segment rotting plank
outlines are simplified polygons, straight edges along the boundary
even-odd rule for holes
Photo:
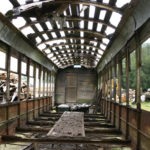
[[[47,136],[54,136],[58,137],[63,136],[69,136],[74,137],[81,136],[85,136],[84,123],[84,113],[80,112],[64,112],[60,119],[58,120],[52,129],[48,132]]]

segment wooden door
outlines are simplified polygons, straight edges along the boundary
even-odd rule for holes
[[[66,99],[66,103],[76,103],[77,101],[77,74],[75,73],[66,73],[66,90],[65,88],[66,92],[66,97],[65,95]]]

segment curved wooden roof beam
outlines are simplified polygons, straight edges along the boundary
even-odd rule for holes
[[[63,60],[60,62],[62,64],[64,63],[62,61],[63,61],[68,62],[71,60],[73,61],[77,58],[74,57],[70,58],[68,57],[67,59],[63,58],[61,59]],[[95,60],[95,59],[91,57],[87,59],[90,60],[92,60],[94,63],[94,61],[99,62]],[[56,59],[52,60],[54,61],[58,60]],[[56,57],[54,56],[50,58]],[[84,57],[84,56],[83,55],[83,57]],[[88,62],[89,62],[90,61],[88,61]]]
[[[70,48],[67,49],[55,50],[55,52],[67,51],[70,50],[70,51],[75,50],[74,48],[68,49]],[[82,49],[77,49],[78,51],[82,51],[80,50],[85,51],[92,52],[90,51],[92,50]],[[67,53],[69,52],[61,54],[62,55],[67,54],[65,55],[72,54],[73,54],[73,52]],[[102,56],[102,54],[100,54],[97,52],[92,51],[93,52],[97,55]],[[46,54],[49,55],[51,53]],[[44,49],[43,51],[45,52]],[[59,53],[58,56],[60,55]],[[50,58],[52,58],[51,56]]]
[[[116,29],[116,27],[110,23],[107,22],[106,24],[106,22],[102,20],[89,18],[77,17],[66,17],[68,16],[64,17],[65,19],[65,21],[83,21],[88,22],[89,21],[95,23],[99,24],[97,23],[99,23],[106,26],[110,27],[114,29]],[[32,25],[34,25],[38,23],[43,23],[47,21],[33,21],[33,22],[26,24],[20,28],[19,29],[21,30]]]
[[[50,46],[47,48],[43,49],[43,51],[44,51],[49,48],[50,49],[54,47],[55,47],[55,48],[60,46],[64,46],[68,45],[68,46],[72,45],[79,46],[88,46],[88,47],[97,49],[103,52],[105,51],[103,50],[102,49],[95,46],[92,46],[88,44],[84,44],[72,43],[65,43],[63,44],[62,44]]]
[[[37,46],[41,45],[42,44],[48,44],[46,43],[51,42],[55,40],[59,40],[72,39],[80,39],[80,40],[84,39],[85,40],[84,38],[78,38],[70,37],[72,38],[69,37],[67,38],[58,38],[51,40],[47,40],[36,45]],[[83,44],[86,45],[90,47],[95,48],[104,52],[105,50],[102,49],[96,46],[92,46],[88,44]],[[79,43],[79,44],[78,43],[74,44],[76,43],[71,43],[67,44],[65,42],[63,46],[66,45],[77,45],[75,44],[79,45],[79,46],[82,45],[84,45]],[[50,46],[51,48],[54,47],[58,47],[63,45],[59,44],[54,46]]]
[[[94,36],[94,37],[101,38],[105,38],[110,39],[108,38],[110,37],[105,34],[99,33],[101,32],[97,32],[90,30],[83,29],[79,29],[73,28],[75,29],[71,28],[67,28],[69,29],[57,29],[44,31],[36,33],[30,34],[34,37],[37,35],[43,35],[41,34],[56,32],[56,33],[62,31],[66,32],[67,31],[83,32],[87,33]],[[93,41],[97,41],[98,43],[98,40],[94,40],[93,38]],[[104,42],[103,44],[105,45]]]
[[[64,5],[70,4],[74,4],[76,5],[81,4],[89,6],[91,5],[99,8],[108,10],[114,12],[120,13],[120,14],[122,13],[122,9],[118,8],[114,6],[110,6],[109,4],[105,4],[101,2],[92,2],[88,0],[64,0],[66,1],[62,0],[54,1],[48,0],[44,0],[46,1],[35,2],[28,4],[24,4],[26,5],[19,6],[13,9],[12,8],[11,16],[16,17],[16,16],[20,16],[21,14],[27,12],[25,13],[30,12],[31,9],[35,9],[35,8],[39,9],[45,6],[52,5],[61,5],[64,4],[62,5],[66,4]]]

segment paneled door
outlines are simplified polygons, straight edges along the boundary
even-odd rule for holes
[[[66,103],[76,103],[77,101],[77,74],[75,73],[66,73],[66,87],[65,92],[66,94],[65,98],[66,96]]]

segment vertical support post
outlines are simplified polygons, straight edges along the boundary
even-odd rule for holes
[[[21,60],[22,56],[20,52],[19,54],[18,63],[18,102],[19,100],[18,108],[18,112],[17,112],[19,117],[18,120],[18,127],[20,127],[20,102],[21,104],[20,100],[21,88],[21,66],[22,68],[21,64]]]
[[[114,85],[113,96],[114,100],[114,104],[113,107],[114,105],[113,110],[114,108],[113,113],[113,124],[115,127],[116,123],[116,97],[117,91],[116,93],[117,83],[116,79],[117,75],[117,66],[116,62],[118,61],[114,60],[114,64],[113,69],[114,69],[113,73]]]
[[[7,78],[6,81],[6,101],[9,102],[10,98],[10,62],[11,52],[11,48],[8,48],[7,52],[6,65]]]
[[[44,112],[44,106],[45,94],[45,68],[43,68],[43,101],[42,112]]]
[[[119,60],[119,64],[118,73],[119,87],[118,91],[119,89],[119,124],[118,129],[121,130],[121,108],[122,96],[121,98],[122,94],[121,90],[122,86],[122,60]]]
[[[128,126],[129,120],[129,74],[130,62],[129,64],[130,57],[129,48],[127,48],[126,53],[126,139],[128,139],[129,133],[129,124]]]
[[[141,56],[141,46],[139,38],[140,37],[138,33],[136,35],[136,94],[137,110],[137,148],[135,149],[139,150],[141,149],[140,146],[141,146],[140,133],[139,131],[141,127],[141,63],[142,65]]]
[[[35,95],[36,89],[36,63],[34,61],[34,71],[33,76],[34,80],[33,91],[33,100],[34,98],[33,103],[33,119],[35,119],[35,101],[36,95],[35,97],[36,93]]]
[[[6,100],[8,104],[10,100],[10,62],[11,52],[11,48],[9,47],[7,51],[6,66],[7,75],[6,84]],[[8,122],[9,118],[9,108],[7,105],[6,110],[6,119]],[[7,127],[6,130],[8,136],[9,133],[9,128],[7,123]]]
[[[49,71],[47,69],[47,99],[46,103],[47,101],[46,111],[50,111],[48,109],[49,106],[48,105],[49,93]]]
[[[41,91],[41,66],[39,66],[39,93],[38,106],[38,115],[40,115],[40,103]]]
[[[31,59],[27,58],[27,93],[26,106],[26,122],[30,121],[29,120],[29,109],[28,105],[29,95],[29,90],[30,92],[29,87],[29,82],[30,78],[29,80],[30,70],[30,60]]]
[[[111,118],[112,114],[111,116],[112,106],[112,93],[113,95],[112,90],[112,63],[111,61],[110,70],[110,104],[109,117],[110,122],[111,122]]]

